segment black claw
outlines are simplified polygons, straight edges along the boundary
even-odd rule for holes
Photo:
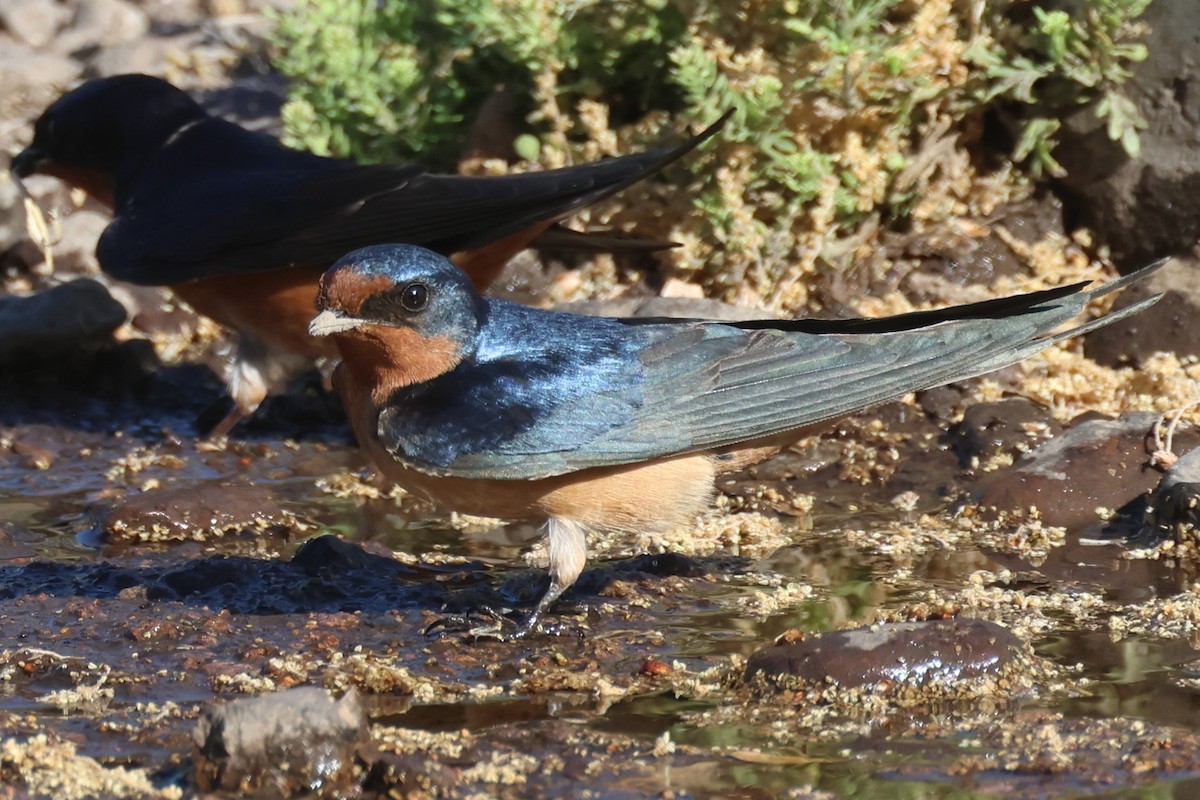
[[[511,609],[499,609],[489,606],[481,606],[475,611],[464,613],[448,614],[432,621],[422,631],[423,635],[430,636],[448,633],[463,633],[471,640],[488,640],[508,642],[520,641],[535,633],[551,636],[561,636],[574,635],[582,639],[583,632],[578,626],[564,622],[546,622],[539,611],[530,612],[527,616]],[[510,632],[503,632],[506,627],[515,628]]]
[[[510,610],[501,611],[486,605],[473,612],[448,614],[432,621],[422,631],[422,635],[429,636],[439,633],[454,633],[461,632],[473,635],[480,629],[480,617],[485,618],[498,628],[506,622],[512,622],[509,618]]]

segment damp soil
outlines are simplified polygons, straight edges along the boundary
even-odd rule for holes
[[[1191,565],[1162,553],[1140,558],[1131,544],[1079,529],[1040,537],[1026,519],[980,523],[954,504],[971,482],[945,423],[915,404],[898,404],[845,422],[723,485],[719,509],[693,531],[656,540],[636,536],[593,541],[588,569],[551,615],[549,631],[514,642],[479,633],[498,624],[493,614],[527,611],[543,587],[536,530],[456,516],[404,496],[376,479],[317,381],[294,391],[220,447],[197,441],[194,420],[221,399],[220,385],[201,367],[168,367],[100,393],[25,381],[0,397],[0,777],[10,796],[195,797],[193,731],[208,704],[305,685],[360,693],[375,751],[361,781],[330,796],[453,797],[736,797],[1187,797],[1200,791],[1200,615]],[[850,685],[782,688],[743,680],[749,658],[774,643],[873,623],[982,618],[1009,628],[1036,666],[977,691],[959,691],[957,665],[945,663],[954,691],[856,692]]]

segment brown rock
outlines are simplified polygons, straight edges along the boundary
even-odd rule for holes
[[[763,649],[750,656],[744,674],[747,682],[760,675],[771,683],[787,676],[816,684],[832,683],[842,688],[871,687],[881,684],[900,684],[919,687],[935,683],[954,682],[999,675],[1004,669],[1027,653],[1028,649],[1011,631],[994,623],[972,619],[951,619],[885,624],[824,634]]]
[[[969,464],[977,460],[983,461],[999,453],[1027,452],[1038,443],[1061,432],[1063,426],[1053,418],[1049,411],[1025,398],[1008,398],[997,402],[976,404],[967,409],[962,420],[949,428],[948,435],[953,448],[963,462]]]
[[[1015,278],[1030,274],[1027,264],[995,229],[1000,226],[1023,242],[1035,243],[1049,234],[1062,232],[1062,208],[1056,199],[1049,194],[999,209],[985,222],[965,223],[963,232],[957,235],[953,229],[939,229],[933,233],[917,235],[904,245],[904,253],[921,259],[917,268],[905,276],[899,285],[908,297],[940,304],[966,302],[975,299],[956,290],[984,288],[1005,277]]]
[[[1133,412],[1114,420],[1093,419],[1075,425],[1041,446],[1011,466],[987,476],[973,493],[975,502],[984,507],[1002,510],[1025,510],[1032,506],[1039,510],[1043,522],[1051,526],[1078,527],[1098,522],[1097,508],[1118,509],[1154,488],[1160,474],[1149,465],[1147,438],[1159,416],[1152,412]],[[1175,438],[1179,446],[1186,447],[1200,443],[1200,435],[1186,430]]]
[[[460,160],[460,173],[465,162],[496,158],[512,161],[516,156],[513,144],[520,131],[516,123],[519,116],[516,110],[518,93],[506,85],[497,85],[484,101],[468,131],[463,156]]]
[[[274,495],[269,489],[246,484],[210,483],[186,487],[155,490],[129,496],[109,513],[103,524],[104,533],[114,541],[164,541],[202,539],[244,529],[261,530],[272,525],[289,523],[290,517],[279,505]]]

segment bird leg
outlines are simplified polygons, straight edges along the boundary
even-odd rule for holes
[[[268,385],[258,360],[248,353],[259,348],[244,348],[247,337],[242,337],[239,341],[234,362],[230,367],[227,377],[227,385],[234,402],[233,409],[205,435],[205,439],[218,439],[226,437],[239,422],[253,413],[268,395]],[[256,351],[253,355],[262,355]]]
[[[549,556],[549,585],[530,616],[510,638],[516,639],[523,638],[536,629],[545,613],[567,588],[574,583],[582,571],[586,558],[586,538],[583,525],[575,520],[552,517],[547,522],[547,540]]]
[[[254,413],[272,390],[281,386],[301,371],[310,367],[312,363],[311,359],[282,350],[274,349],[264,342],[243,332],[239,337],[231,364],[226,376],[226,381],[234,406],[223,419],[203,437],[210,440],[225,437],[241,421]]]
[[[586,539],[584,526],[577,521],[551,517],[547,525],[547,533],[549,557],[549,584],[532,613],[510,634],[500,634],[504,622],[513,623],[511,611],[484,606],[471,614],[454,614],[435,621],[425,628],[424,635],[430,635],[439,630],[447,630],[461,626],[467,628],[468,635],[474,638],[495,638],[504,641],[520,640],[537,630],[544,630],[541,619],[554,603],[578,578],[586,561]],[[489,619],[491,624],[472,626],[470,618],[481,614]]]

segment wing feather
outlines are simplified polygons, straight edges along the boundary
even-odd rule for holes
[[[96,249],[103,269],[116,277],[134,283],[156,285],[180,283],[217,274],[263,271],[297,265],[331,263],[345,253],[366,245],[398,242],[419,244],[447,254],[495,241],[541,222],[551,221],[618,191],[675,161],[715,133],[724,120],[678,145],[562,169],[503,176],[434,175],[417,166],[357,165],[296,152],[219,120],[210,120],[189,130],[161,154],[119,208]],[[213,151],[229,154],[228,158],[213,160]]]

